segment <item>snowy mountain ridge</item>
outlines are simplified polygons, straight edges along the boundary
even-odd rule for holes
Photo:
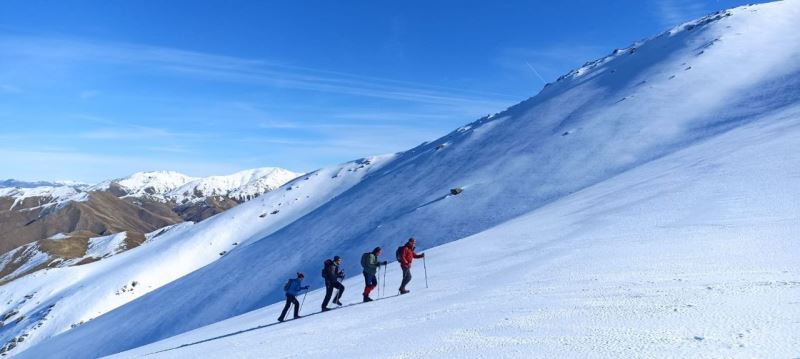
[[[126,177],[103,181],[94,185],[88,185],[72,181],[41,182],[24,182],[13,180],[5,180],[0,188],[0,197],[12,197],[20,201],[32,197],[50,198],[54,202],[62,202],[70,200],[75,195],[83,192],[106,191],[116,187],[123,197],[145,197],[162,201],[174,201],[178,203],[201,200],[205,197],[225,196],[244,201],[276,188],[301,174],[277,167],[265,167],[245,170],[228,175],[201,177],[194,177],[173,171],[160,171],[138,172]]]
[[[173,171],[152,171],[148,172],[138,172],[126,177],[117,179],[104,181],[96,185],[89,187],[87,191],[108,190],[114,185],[119,186],[124,192],[126,196],[140,197],[147,196],[152,196],[157,198],[191,181],[197,180],[198,178],[185,175],[181,173]]]
[[[273,167],[265,167],[254,169],[244,170],[230,175],[222,176],[213,176],[189,181],[163,194],[164,198],[180,203],[201,200],[205,197],[224,196],[243,201],[249,200],[259,195],[277,188],[292,179],[302,174],[289,171],[285,169]]]
[[[86,201],[88,198],[86,193],[76,186],[71,186],[63,185],[61,186],[48,186],[26,187],[14,187],[0,188],[0,197],[11,197],[14,201],[8,210],[13,210],[19,204],[29,198],[40,198],[38,207],[25,208],[27,210],[38,209],[42,207],[57,206],[67,202],[79,202]]]

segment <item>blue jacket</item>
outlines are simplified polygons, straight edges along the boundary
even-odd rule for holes
[[[306,287],[301,286],[301,282],[299,279],[295,278],[293,279],[289,279],[288,283],[286,284],[285,289],[286,294],[294,296],[297,296],[301,290],[308,288]]]

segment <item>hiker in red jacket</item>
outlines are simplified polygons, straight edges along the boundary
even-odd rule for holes
[[[412,263],[415,258],[422,258],[425,256],[424,253],[418,254],[415,251],[415,245],[416,241],[414,237],[411,237],[405,245],[402,250],[399,260],[403,275],[403,276],[400,288],[399,287],[400,294],[405,294],[411,292],[405,288],[410,281],[412,277],[410,270]]]

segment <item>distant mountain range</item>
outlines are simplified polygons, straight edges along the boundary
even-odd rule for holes
[[[28,182],[11,179],[0,181],[0,282],[6,282],[47,267],[83,264],[138,246],[145,240],[147,233],[157,233],[162,228],[186,221],[198,222],[279,187],[300,174],[280,168],[267,167],[242,171],[229,175],[198,178],[171,171],[141,172],[122,178],[104,181],[95,185],[67,181],[51,182],[44,181]],[[118,244],[92,256],[92,249],[97,252],[95,243],[108,242],[112,235]]]

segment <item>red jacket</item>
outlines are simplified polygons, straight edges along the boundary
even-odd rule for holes
[[[414,248],[407,244],[403,249],[400,263],[402,268],[410,268],[414,258],[422,258],[422,255],[416,253]]]

